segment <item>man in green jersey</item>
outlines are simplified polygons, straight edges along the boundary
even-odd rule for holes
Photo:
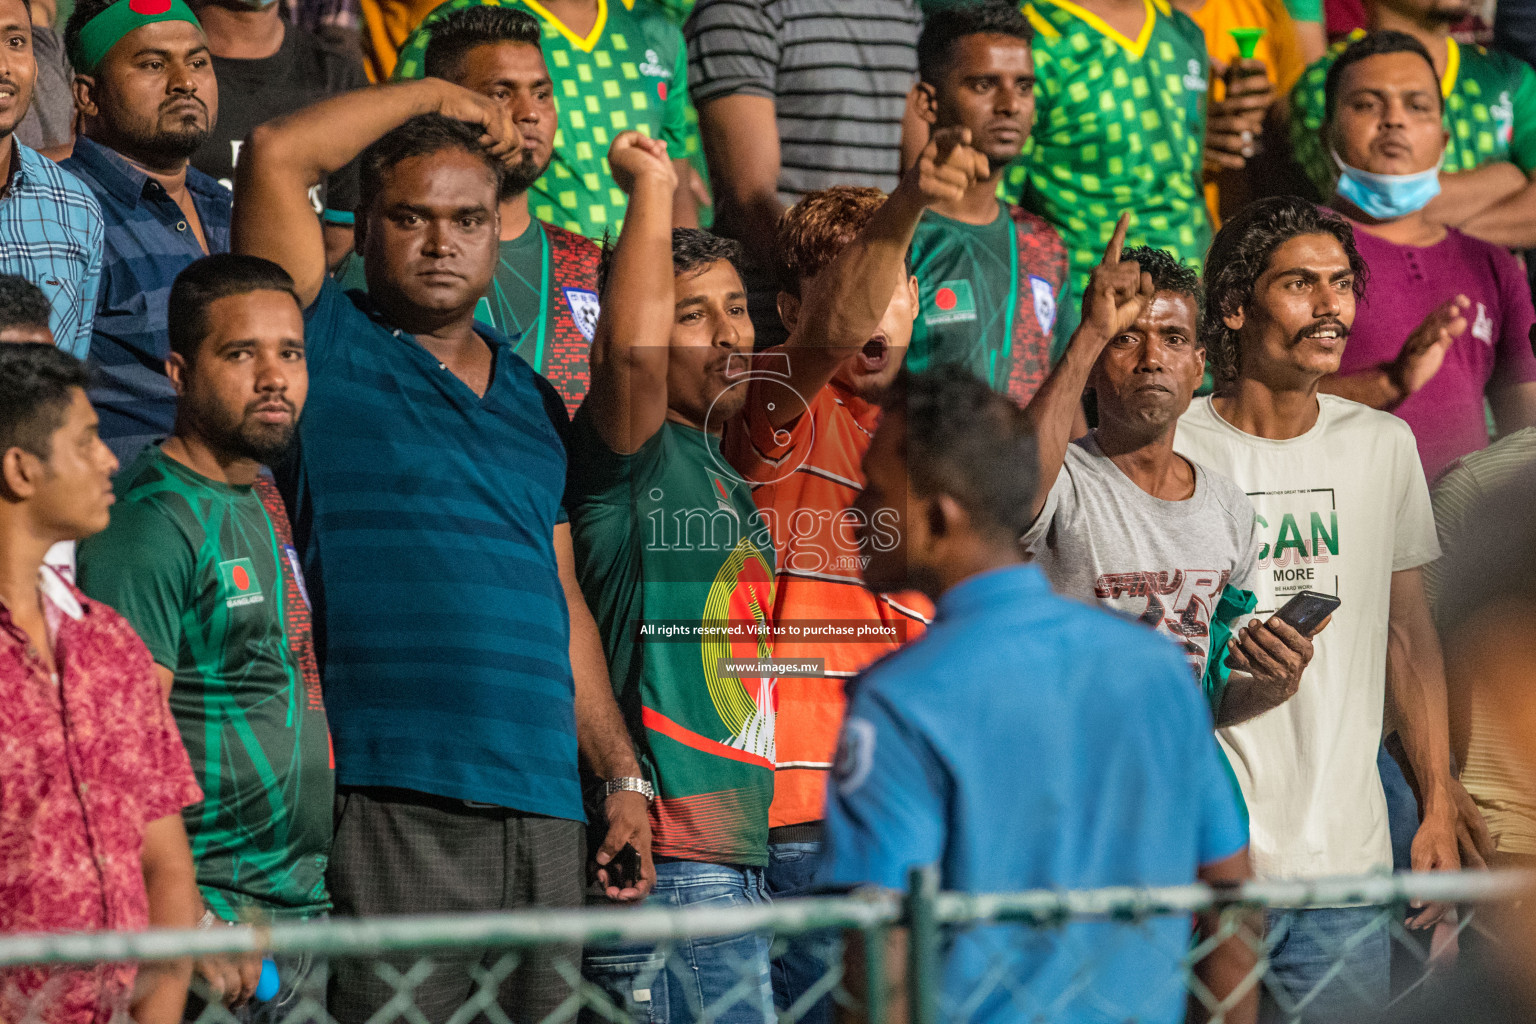
[[[993,1],[954,8],[926,25],[918,44],[919,81],[914,96],[921,117],[936,130],[954,125],[970,129],[972,145],[988,158],[991,176],[976,181],[960,199],[939,203],[923,213],[911,246],[911,268],[919,283],[920,308],[907,358],[914,373],[938,365],[959,363],[1022,406],[1028,402],[1050,371],[1053,327],[1067,275],[1067,252],[1058,233],[1045,220],[997,198],[998,184],[1029,138],[1034,118],[1034,65],[1031,53],[1032,28],[1022,13],[1010,3]]]
[[[117,505],[109,527],[80,546],[79,571],[83,591],[121,612],[146,642],[205,797],[183,811],[208,924],[310,918],[330,910],[325,874],[332,833],[333,764],[313,645],[307,594],[281,499],[261,470],[289,447],[308,388],[303,319],[287,272],[257,257],[223,254],[197,260],[178,276],[169,298],[170,348],[167,371],[179,394],[175,431],[161,445],[151,445],[116,478]],[[208,992],[238,1007],[253,995],[260,972],[260,956],[199,961]],[[272,1007],[304,996],[323,1006],[326,977],[308,956],[277,958],[282,993]]]
[[[588,238],[530,216],[529,189],[547,170],[553,157],[557,126],[556,101],[542,50],[539,23],[529,13],[509,7],[468,5],[444,14],[436,21],[421,64],[427,76],[444,79],[491,98],[506,109],[522,135],[521,154],[504,175],[499,204],[500,226],[499,256],[491,285],[476,307],[475,319],[506,334],[515,352],[555,386],[572,414],[587,392],[588,352],[597,320],[597,248]],[[361,256],[353,252],[335,274],[345,289],[368,290]]]
[[[1004,192],[1020,196],[1020,205],[1051,223],[1062,234],[1070,259],[1070,289],[1057,306],[1054,346],[1059,353],[1077,325],[1085,283],[1109,241],[1121,210],[1133,213],[1127,244],[1162,248],[1198,270],[1212,234],[1201,188],[1209,62],[1202,32],[1186,15],[1157,0],[1030,0],[1023,9],[1035,30],[1036,118],[1020,167],[1012,168]]]
[[[435,73],[426,66],[427,50],[438,23],[454,11],[486,4],[524,11],[538,19],[559,113],[552,166],[531,188],[531,216],[597,240],[620,229],[625,213],[625,197],[610,174],[604,157],[611,140],[627,129],[667,141],[681,184],[674,190],[674,222],[681,226],[697,226],[697,210],[687,174],[687,61],[682,34],[661,9],[644,0],[561,0],[450,0],[429,14],[401,48],[393,76],[408,79]]]
[[[1404,31],[1424,44],[1439,75],[1448,137],[1439,179],[1442,192],[1425,211],[1438,222],[1496,244],[1518,249],[1536,245],[1536,71],[1519,59],[1472,44],[1458,44],[1450,30],[1473,10],[1470,0],[1372,0],[1366,3],[1370,29]],[[1333,45],[1321,59],[1310,65],[1291,93],[1291,138],[1295,156],[1325,202],[1332,197],[1339,170],[1324,138],[1325,86],[1329,68],[1347,46],[1367,33],[1357,30]]]
[[[762,902],[774,778],[775,681],[752,663],[769,652],[766,626],[773,604],[774,549],[747,486],[720,455],[721,426],[745,404],[754,336],[733,242],[691,229],[671,230],[670,197],[677,178],[664,144],[630,131],[616,139],[608,157],[617,181],[631,196],[628,218],[603,275],[604,305],[592,351],[592,387],[571,428],[568,497],[578,576],[601,631],[612,683],[654,795],[650,808],[656,878],[652,902],[673,906],[713,900],[743,905]],[[590,950],[584,974],[630,1013],[647,1000],[675,1021],[696,1019],[702,1006],[717,1023],[762,1024],[773,1019],[767,936],[749,934],[676,943],[668,956],[648,946]]]

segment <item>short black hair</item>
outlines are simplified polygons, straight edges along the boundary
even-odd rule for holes
[[[954,4],[929,17],[920,35],[917,46],[918,65],[921,81],[937,85],[949,71],[955,43],[961,38],[969,35],[988,34],[1010,36],[1032,45],[1034,37],[1033,27],[1017,5],[994,0],[983,0],[979,3]]]
[[[999,537],[1018,538],[1030,526],[1039,479],[1037,442],[1020,409],[1010,400],[962,367],[950,364],[917,374],[901,371],[880,401],[884,413],[905,416],[908,483],[919,497],[947,494],[964,508],[980,531]]]
[[[221,298],[259,291],[284,292],[299,302],[292,277],[281,266],[262,257],[233,253],[220,253],[197,259],[182,270],[176,277],[169,294],[167,315],[170,351],[180,356],[190,364],[210,330],[208,307]]]
[[[1440,76],[1426,47],[1417,39],[1405,33],[1392,30],[1380,30],[1371,32],[1349,44],[1335,59],[1328,70],[1325,81],[1325,123],[1332,121],[1335,112],[1339,86],[1344,70],[1356,63],[1373,56],[1403,52],[1417,54],[1425,61],[1436,84],[1435,97],[1443,113],[1444,98],[1439,89]]]
[[[453,11],[429,22],[430,36],[423,59],[425,76],[451,80],[468,51],[478,46],[499,43],[515,43],[541,47],[541,31],[539,21],[525,11],[502,7],[474,6]]]
[[[81,32],[88,23],[119,0],[77,0],[63,29],[64,53],[72,55],[77,52]],[[76,73],[87,73],[82,69],[76,68]]]
[[[1258,279],[1264,274],[1276,249],[1294,237],[1313,234],[1330,235],[1341,244],[1354,276],[1353,290],[1357,300],[1364,294],[1367,267],[1356,246],[1351,226],[1340,216],[1299,197],[1281,196],[1255,201],[1225,221],[1206,254],[1204,278],[1207,305],[1203,340],[1218,380],[1226,384],[1236,379],[1241,365],[1238,333],[1225,325],[1224,316],[1232,315],[1251,302]]]
[[[25,278],[9,274],[0,274],[0,331],[16,326],[49,328],[51,309],[48,299],[39,287]]]
[[[1188,296],[1193,303],[1195,314],[1195,329],[1198,337],[1203,327],[1204,305],[1204,291],[1199,274],[1194,268],[1182,263],[1172,254],[1162,249],[1145,246],[1125,248],[1122,253],[1122,261],[1137,261],[1142,272],[1150,275],[1155,291]]]
[[[365,149],[359,158],[359,200],[357,209],[360,216],[365,218],[382,189],[385,175],[402,161],[447,150],[463,150],[480,159],[492,176],[496,195],[500,195],[503,172],[502,166],[480,143],[483,127],[433,113],[414,117],[384,135]]]
[[[0,344],[0,455],[16,446],[44,460],[51,458],[51,436],[63,423],[75,389],[84,389],[91,383],[85,364],[55,346],[41,343]]]
[[[672,232],[672,250],[674,277],[701,270],[717,261],[728,261],[741,275],[743,260],[743,250],[737,241],[699,229],[687,228],[674,228]],[[598,270],[599,295],[605,294],[609,280],[615,243],[605,235]]]

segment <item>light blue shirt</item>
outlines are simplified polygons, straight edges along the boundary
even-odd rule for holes
[[[942,596],[933,625],[921,639],[872,666],[855,681],[828,800],[826,884],[904,887],[911,867],[937,863],[944,890],[981,892],[1184,884],[1195,880],[1198,867],[1236,855],[1248,841],[1237,793],[1223,767],[1206,703],[1179,648],[1151,630],[1090,605],[1057,597],[1037,567],[1020,565],[971,577]],[[1182,1022],[1186,991],[1179,961],[1190,942],[1190,918],[1176,915],[1135,924],[1087,923],[1040,929],[1010,926],[968,931],[951,942],[941,999],[943,1017],[993,1024],[1047,1018],[1054,1022]]]
[[[80,179],[17,140],[12,154],[15,159],[9,193],[0,203],[0,272],[20,276],[40,287],[51,306],[49,327],[59,348],[81,359],[88,354],[97,299],[104,242],[103,217],[96,199]]]

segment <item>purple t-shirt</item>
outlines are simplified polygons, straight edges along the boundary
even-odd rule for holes
[[[1460,293],[1471,299],[1467,330],[1452,345],[1438,374],[1393,411],[1413,428],[1425,474],[1432,480],[1452,461],[1489,444],[1483,399],[1487,388],[1536,381],[1536,360],[1528,334],[1534,318],[1530,288],[1520,266],[1509,251],[1449,229],[1444,240],[1427,248],[1398,245],[1357,229],[1354,238],[1369,269],[1368,285],[1342,359],[1341,373],[1356,372],[1395,359],[1409,335],[1440,304]]]

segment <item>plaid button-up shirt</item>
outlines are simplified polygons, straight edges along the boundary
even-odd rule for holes
[[[105,225],[105,248],[90,351],[99,377],[90,397],[101,419],[100,434],[126,466],[145,445],[170,433],[175,415],[175,393],[163,367],[168,354],[167,300],[177,273],[205,254],[183,212],[160,184],[113,151],[83,136],[76,140],[72,156],[61,165],[84,181],[99,202]],[[188,167],[185,179],[211,253],[228,252],[232,194],[211,177]]]
[[[82,359],[88,351],[100,277],[103,241],[103,218],[97,202],[83,182],[27,146],[15,140],[8,194],[0,202],[0,272],[18,275],[40,287],[51,304],[50,326],[59,347]]]

